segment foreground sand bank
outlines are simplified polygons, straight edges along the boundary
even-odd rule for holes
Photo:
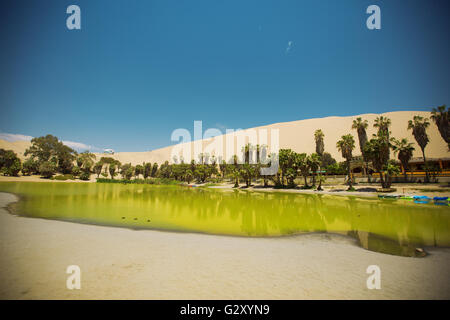
[[[408,258],[370,252],[359,247],[349,238],[337,235],[315,234],[278,238],[248,238],[154,231],[140,231],[13,216],[3,208],[10,202],[18,200],[14,195],[0,192],[0,299],[234,299],[381,299],[450,298],[450,249],[430,249],[430,256],[423,258]],[[82,271],[82,290],[66,290],[66,267],[73,264],[79,265]],[[373,264],[379,265],[382,273],[382,290],[367,290],[366,285],[366,267]]]

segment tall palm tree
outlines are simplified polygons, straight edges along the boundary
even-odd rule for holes
[[[357,130],[359,143],[360,148],[363,159],[365,163],[365,169],[364,167],[365,174],[368,174],[368,160],[365,154],[364,147],[366,144],[368,140],[366,129],[368,128],[368,122],[367,120],[363,120],[361,119],[363,118],[359,117],[355,120],[353,120],[352,129],[353,129]],[[369,181],[370,183],[370,176],[368,176]]]
[[[251,159],[250,158],[250,154],[253,152],[254,148],[251,143],[248,143],[244,146],[243,146],[241,150],[243,154],[244,158],[244,162],[245,164],[249,164]]]
[[[391,125],[391,121],[389,118],[382,116],[380,116],[375,119],[373,127],[378,128],[378,130],[384,132],[384,134],[388,134],[389,132],[389,128]]]
[[[409,142],[406,138],[400,139],[402,140],[396,140],[394,137],[392,140],[393,143],[392,148],[394,152],[394,154],[398,154],[398,158],[400,161],[403,167],[405,183],[407,180],[407,170],[409,166],[409,162],[412,158],[413,152],[416,149],[413,147],[413,143]]]
[[[449,151],[450,149],[450,126],[449,109],[446,110],[446,105],[442,105],[437,108],[433,108],[432,111],[431,119],[435,122],[442,137],[446,142],[448,145]]]
[[[427,118],[417,115],[412,119],[414,120],[409,120],[408,125],[408,130],[412,130],[413,135],[415,139],[419,145],[422,151],[424,161],[424,165],[426,174],[426,182],[429,182],[429,177],[427,164],[425,154],[425,148],[429,141],[428,134],[427,136],[426,130],[430,124]]]
[[[307,162],[308,166],[312,172],[312,185],[315,186],[316,182],[316,176],[317,172],[320,168],[321,159],[318,153],[312,153],[311,155],[307,157]]]
[[[299,154],[296,160],[297,163],[296,164],[299,169],[301,174],[304,178],[304,189],[309,188],[307,180],[308,174],[309,176],[310,168],[308,162],[308,158],[309,158],[306,153],[303,153]]]
[[[391,125],[391,121],[388,117],[380,116],[375,119],[374,124],[373,126],[378,129],[378,136],[380,137],[384,137],[384,140],[385,138],[388,143],[389,141],[389,137],[390,133],[389,128]],[[386,150],[383,150],[387,157],[388,161],[390,157],[390,151],[388,147]]]
[[[316,153],[321,157],[323,156],[324,150],[324,134],[321,129],[317,129],[314,134],[316,146]]]
[[[347,174],[349,178],[349,190],[353,189],[352,183],[353,185],[353,180],[351,176],[350,163],[352,159],[352,151],[354,150],[355,146],[355,142],[353,137],[350,133],[341,137],[341,140],[338,141],[336,145],[338,149],[342,153],[342,157],[346,159],[347,169]]]

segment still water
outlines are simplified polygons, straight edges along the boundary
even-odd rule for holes
[[[22,200],[12,206],[14,213],[24,216],[139,229],[153,229],[241,236],[279,236],[315,232],[327,232],[347,235],[355,238],[362,247],[373,251],[406,256],[421,256],[425,255],[417,247],[438,246],[450,247],[450,210],[448,206],[439,206],[432,204],[417,204],[404,200],[383,200],[354,197],[282,193],[251,192],[239,190],[224,190],[182,187],[178,186],[133,185],[92,183],[8,182],[0,182],[0,191],[14,193],[20,196]]]

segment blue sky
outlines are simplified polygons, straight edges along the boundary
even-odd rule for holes
[[[112,148],[118,151],[145,151],[169,145],[171,132],[177,128],[193,129],[193,120],[202,120],[204,128],[245,128],[280,122],[334,115],[341,116],[402,110],[428,110],[434,106],[450,103],[450,70],[449,47],[450,13],[448,1],[400,1],[328,0],[312,1],[219,0],[99,1],[34,0],[25,2],[7,0],[0,3],[0,132],[37,136],[51,133],[66,141],[75,141],[98,147]],[[382,29],[373,31],[366,29],[366,8],[373,3],[381,7]],[[81,7],[82,30],[66,29],[66,7],[75,3]]]

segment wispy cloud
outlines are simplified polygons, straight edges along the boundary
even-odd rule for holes
[[[5,140],[10,142],[19,141],[29,141],[34,137],[25,135],[20,134],[2,133],[0,133],[0,139]]]
[[[288,42],[285,53],[287,54],[292,50],[294,43],[293,41],[288,41]]]
[[[104,150],[93,146],[78,142],[66,141],[62,140],[62,143],[77,151],[83,151],[88,150],[92,152],[101,152]]]
[[[89,150],[92,152],[102,152],[104,149],[89,145],[79,142],[68,141],[62,140],[62,143],[77,151],[82,151]],[[0,134],[0,139],[5,140],[10,142],[19,141],[29,141],[34,137],[30,136],[21,134],[1,133]]]

